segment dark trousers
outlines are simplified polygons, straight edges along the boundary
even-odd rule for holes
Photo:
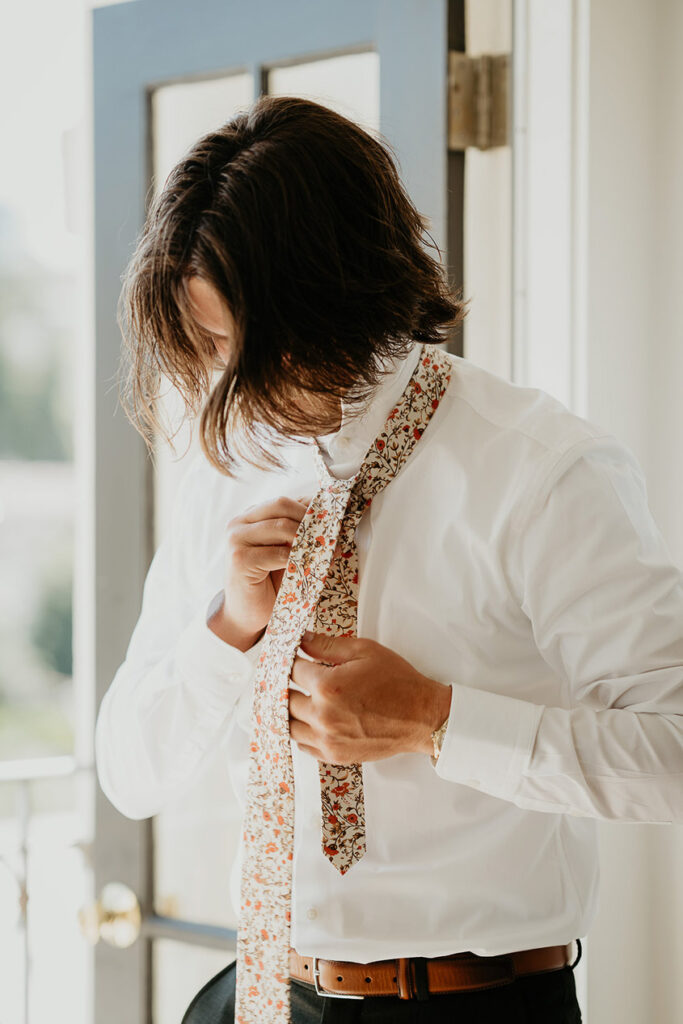
[[[413,998],[405,1000],[395,996],[379,996],[351,999],[332,998],[318,995],[313,987],[296,979],[291,980],[290,997],[293,1024],[419,1024],[524,1024],[581,1024],[582,1019],[576,993],[573,966],[568,965],[555,971],[518,976],[514,981],[495,988],[433,995],[422,1001]],[[234,1024],[234,1001],[236,965],[234,961],[207,982],[195,996],[185,1012],[180,1024]]]

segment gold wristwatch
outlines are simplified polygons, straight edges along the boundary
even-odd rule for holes
[[[436,766],[441,750],[448,724],[450,715],[449,715],[440,727],[432,732],[431,737],[433,745],[433,755],[430,755],[432,764]]]

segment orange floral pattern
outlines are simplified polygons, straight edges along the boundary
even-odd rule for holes
[[[329,473],[317,443],[313,449],[320,485],[298,528],[267,629],[253,688],[247,803],[243,826],[243,855],[236,965],[235,1024],[290,1024],[289,962],[294,821],[294,779],[289,728],[289,682],[292,665],[304,631],[309,628],[337,635],[356,635],[358,592],[358,559],[354,535],[362,514],[408,459],[441,400],[451,377],[453,359],[434,345],[422,344],[419,360],[402,395],[370,447],[358,472],[348,479],[337,479]],[[336,765],[319,762],[321,786],[322,852],[343,875],[365,853],[365,815],[361,764]],[[333,557],[339,541],[339,557]]]

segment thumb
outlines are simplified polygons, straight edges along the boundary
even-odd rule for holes
[[[359,646],[361,642],[357,636],[335,635],[307,631],[303,634],[301,645],[305,652],[315,658],[334,664],[339,664],[353,660],[360,655]]]

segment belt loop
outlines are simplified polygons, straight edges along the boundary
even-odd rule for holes
[[[427,961],[425,957],[418,956],[411,958],[411,962],[413,970],[413,977],[415,997],[421,1001],[428,1000],[430,995],[428,980]]]
[[[577,937],[576,941],[578,948],[578,954],[574,962],[569,965],[572,970],[576,967],[579,962],[581,958],[582,952],[582,948],[580,940]]]
[[[398,995],[400,999],[410,999],[412,995],[412,991],[409,964],[410,962],[409,958],[401,957],[396,958],[397,967]]]

